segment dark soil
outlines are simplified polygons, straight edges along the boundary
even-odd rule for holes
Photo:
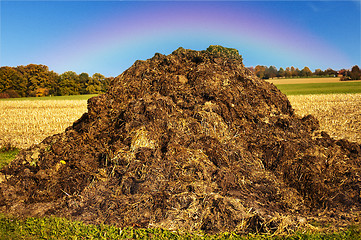
[[[279,232],[296,228],[315,221],[339,226],[357,222],[360,216],[361,204],[360,187],[361,146],[347,141],[331,139],[327,133],[318,131],[318,120],[311,116],[301,118],[295,114],[286,96],[273,85],[257,78],[243,65],[241,57],[236,50],[211,45],[206,51],[185,50],[181,48],[166,56],[158,54],[146,61],[139,61],[115,79],[107,93],[88,100],[88,111],[63,133],[46,138],[43,142],[21,152],[13,162],[1,171],[6,178],[0,185],[0,210],[5,213],[27,216],[56,215],[95,224],[99,223],[114,224],[118,226],[161,227],[168,229],[201,230],[208,232],[230,231],[245,232]]]

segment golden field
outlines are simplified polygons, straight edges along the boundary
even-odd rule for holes
[[[288,96],[289,99],[292,105],[295,110],[296,114],[303,116],[303,115],[312,114],[319,120],[321,130],[325,131],[332,137],[336,139],[340,139],[344,138],[351,141],[357,142],[361,144],[361,94],[328,94],[326,95],[302,95]]]
[[[40,142],[46,137],[63,131],[82,115],[86,110],[86,100],[24,100],[20,101],[14,100],[0,101],[0,146],[9,142],[13,145],[20,148],[26,148],[32,145]],[[326,95],[301,95],[288,97],[297,114],[302,116],[304,115],[311,114],[320,120],[321,129],[327,132],[333,137],[337,139],[345,138],[349,140],[361,143],[361,94],[330,94]]]
[[[41,142],[46,137],[63,131],[82,115],[86,110],[87,100],[23,100],[19,101],[15,100],[8,100],[6,101],[0,101],[0,146],[9,142],[14,146],[21,148],[26,148],[32,145]]]
[[[277,85],[284,84],[298,84],[317,83],[338,83],[340,82],[340,78],[338,77],[325,77],[321,78],[278,78],[264,80],[266,81]],[[351,80],[353,81],[348,81],[351,82],[360,82],[361,80]]]

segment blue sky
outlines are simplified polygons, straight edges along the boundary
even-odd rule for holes
[[[0,60],[1,66],[11,66],[26,65],[31,63],[48,65],[51,70],[60,73],[67,71],[84,72],[91,74],[98,72],[108,76],[118,76],[138,59],[146,60],[156,53],[169,54],[179,47],[202,50],[213,44],[236,48],[243,57],[246,66],[263,65],[281,67],[294,66],[300,68],[307,66],[313,70],[317,68],[324,69],[330,67],[334,69],[350,68],[354,65],[361,65],[360,34],[360,1],[202,1],[196,2],[186,1],[17,1],[1,1],[1,25]]]

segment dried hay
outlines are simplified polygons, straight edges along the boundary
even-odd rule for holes
[[[212,47],[204,52],[180,49],[167,56],[158,54],[146,61],[138,61],[130,68],[114,80],[108,93],[88,100],[88,112],[64,132],[47,138],[41,143],[21,152],[15,161],[1,171],[7,180],[0,184],[0,207],[3,212],[28,216],[56,215],[92,223],[106,223],[120,226],[153,227],[191,231],[203,230],[207,232],[236,231],[240,233],[255,232],[268,232],[279,233],[296,229],[307,224],[310,219],[322,220],[327,215],[336,226],[351,222],[360,212],[360,145],[343,140],[338,141],[319,131],[318,121],[313,116],[297,117],[284,94],[271,84],[257,78],[243,66],[240,56],[233,51],[220,47]]]

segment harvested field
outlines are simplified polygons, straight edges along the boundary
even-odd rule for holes
[[[327,77],[323,78],[292,78],[282,79],[284,78],[278,79],[269,79],[265,81],[272,83],[276,85],[289,84],[299,84],[318,83],[331,83],[340,82],[340,78],[338,77]],[[361,82],[361,80],[353,80],[351,81],[342,81],[345,82]]]
[[[46,137],[62,132],[76,120],[80,118],[83,113],[86,112],[86,100],[20,100],[7,100],[5,101],[0,101],[0,147],[4,144],[9,143],[19,148],[26,148],[34,144],[40,143]]]
[[[327,77],[323,78],[290,78],[268,79],[264,81],[266,81],[277,85],[280,84],[294,84],[313,83],[325,83],[336,82],[340,82],[340,78],[338,77]]]
[[[53,215],[96,224],[106,223],[124,227],[159,227],[171,230],[202,231],[211,233],[229,231],[240,233],[258,232],[279,233],[295,230],[312,222],[340,227],[358,222],[361,210],[361,184],[360,171],[361,145],[347,141],[333,139],[325,132],[320,131],[317,119],[311,116],[300,117],[295,115],[288,98],[273,85],[259,79],[244,67],[239,51],[211,45],[206,51],[196,51],[179,48],[170,55],[155,54],[153,58],[143,61],[136,61],[130,68],[113,80],[108,92],[88,100],[87,112],[62,133],[47,138],[40,143],[20,152],[16,159],[0,171],[4,180],[0,184],[0,210],[5,213],[23,216],[44,216]]]
[[[5,143],[10,142],[12,145],[22,149],[41,142],[44,138],[63,131],[68,127],[86,111],[86,100],[51,100],[45,101],[41,100],[25,101],[7,100],[9,101],[0,101],[0,146]],[[320,129],[327,132],[334,138],[339,139],[343,138],[361,143],[361,105],[361,94],[321,94],[317,95],[292,95],[288,97],[296,113],[302,116],[310,114],[314,115],[320,122]]]
[[[311,114],[319,120],[320,124],[320,129],[327,132],[332,137],[336,139],[342,139],[344,138],[350,141],[361,143],[361,94],[328,94],[324,95],[303,95],[287,96],[296,112],[296,113],[302,116]]]

